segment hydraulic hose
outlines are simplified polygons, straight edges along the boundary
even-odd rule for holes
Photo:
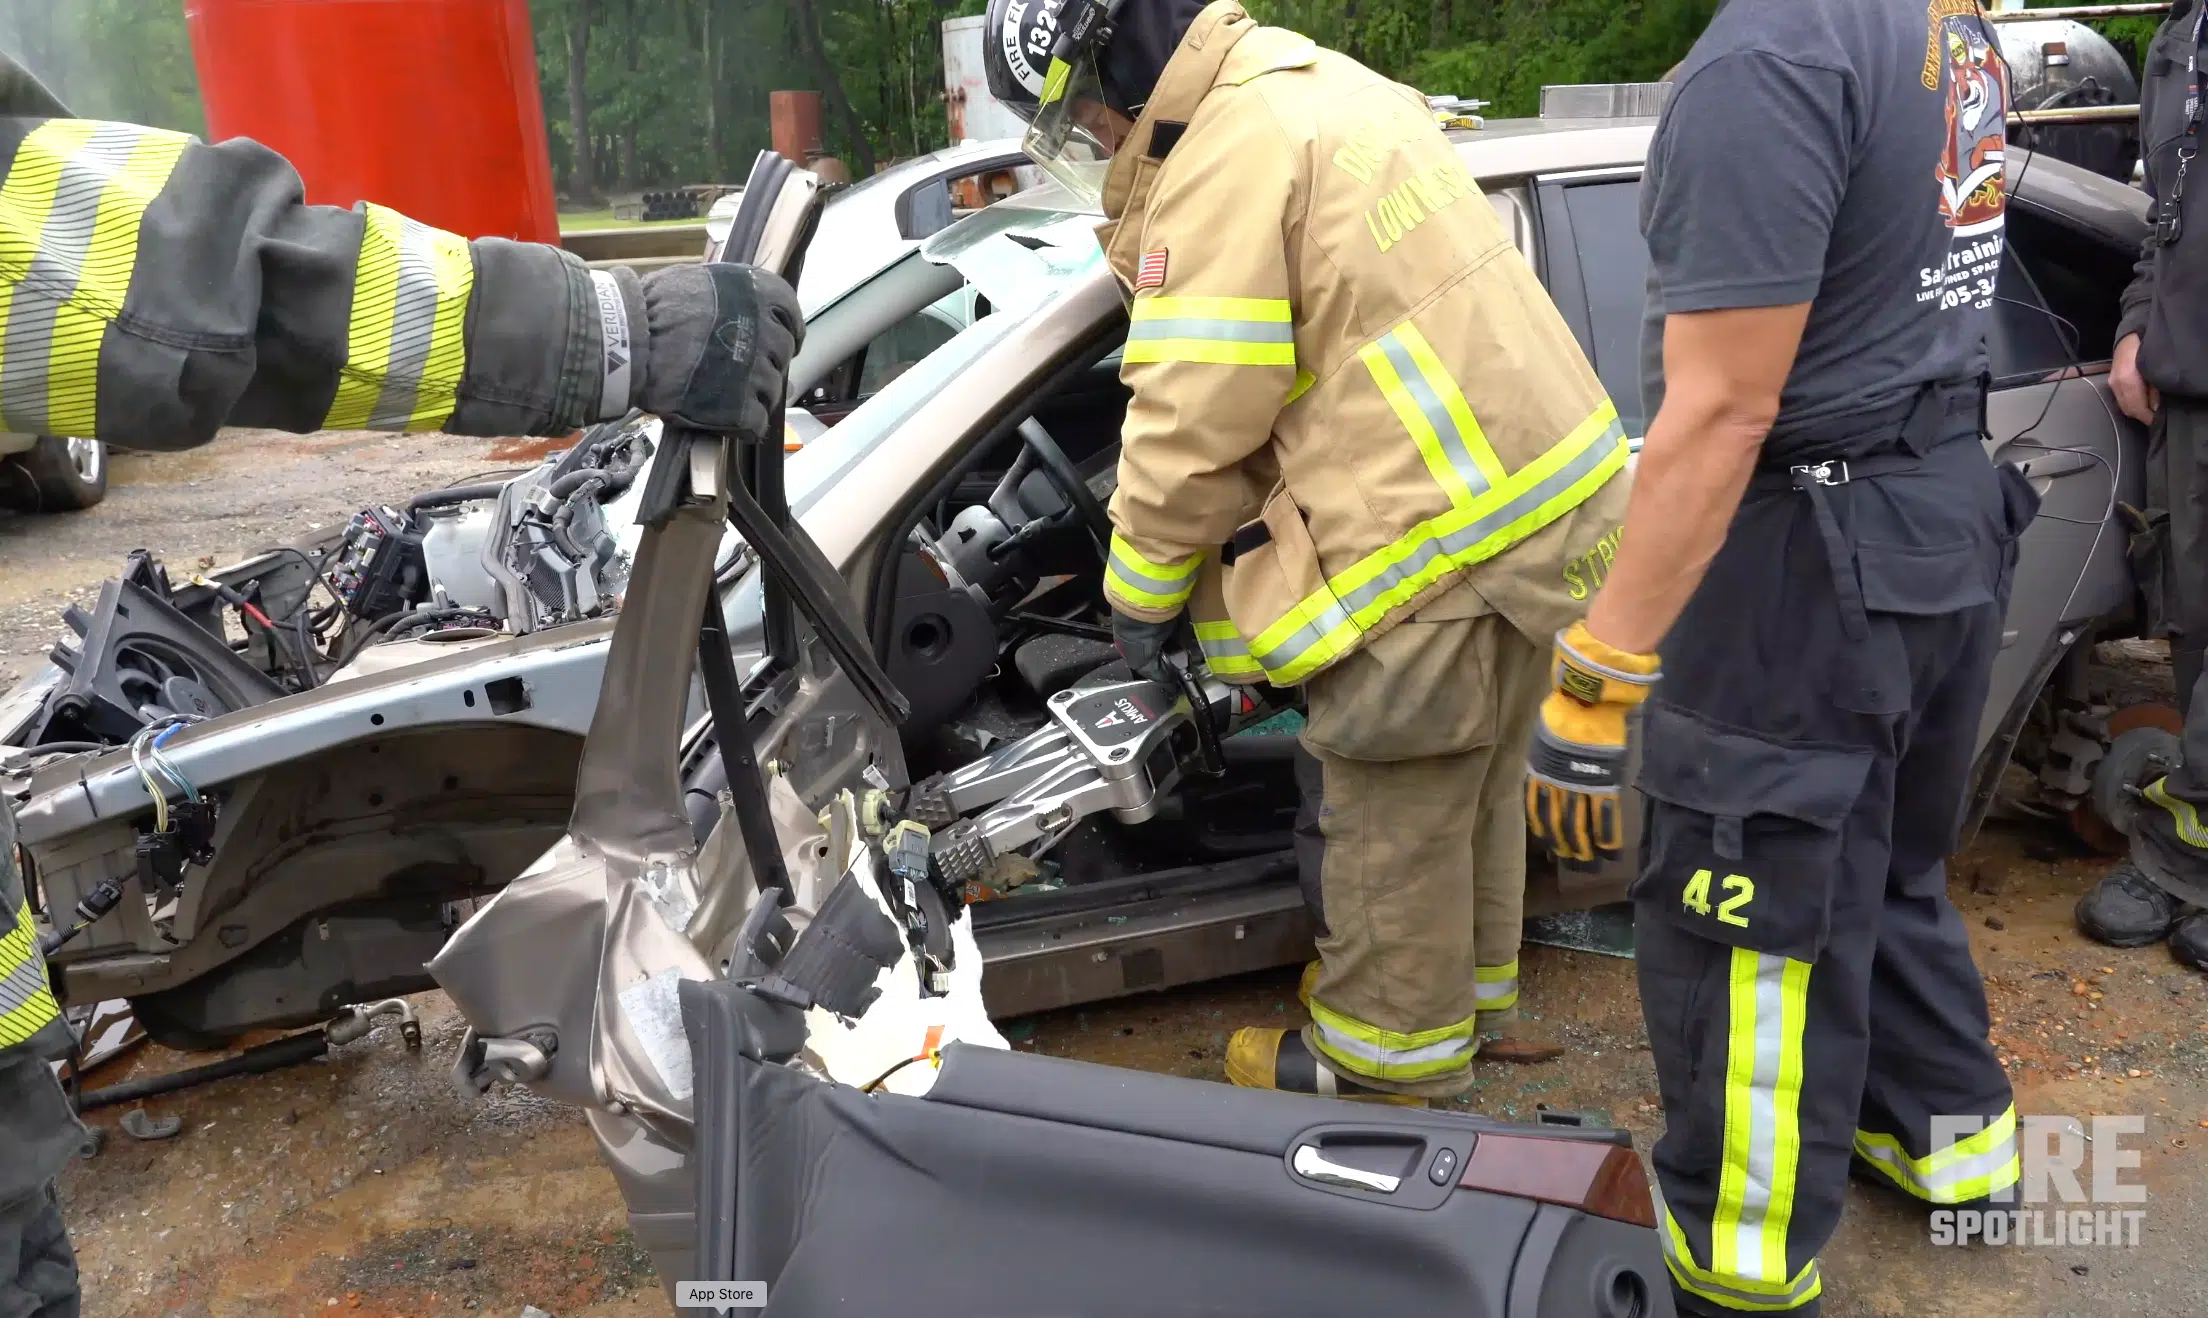
[[[388,633],[393,634],[427,622],[437,621],[450,617],[473,616],[477,610],[454,606],[424,606],[409,611],[388,615],[372,624],[363,632],[357,642],[349,644],[340,662],[348,662]]]
[[[135,1101],[241,1075],[265,1073],[309,1061],[327,1054],[330,1044],[325,1030],[318,1029],[256,1046],[236,1056],[170,1074],[128,1081],[83,1093],[77,1107],[81,1112]]]
[[[456,486],[418,494],[409,501],[406,510],[410,513],[425,509],[497,498],[505,486],[504,482]]]

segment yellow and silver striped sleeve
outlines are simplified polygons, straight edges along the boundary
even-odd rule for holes
[[[192,447],[231,423],[296,431],[361,428],[488,434],[563,433],[627,407],[627,355],[607,351],[632,326],[642,335],[642,301],[633,273],[591,271],[559,248],[448,234],[373,204],[350,209],[306,204],[298,175],[282,157],[246,139],[210,146],[183,134],[100,120],[0,118],[0,425],[16,433],[85,435],[156,450]]]

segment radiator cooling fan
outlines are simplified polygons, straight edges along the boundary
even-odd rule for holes
[[[229,648],[227,644],[164,601],[156,590],[128,579],[110,579],[90,614],[72,605],[63,616],[78,640],[57,644],[50,656],[67,677],[47,698],[41,725],[25,744],[65,741],[125,742],[142,726],[173,713],[206,719],[281,697],[284,691]]]

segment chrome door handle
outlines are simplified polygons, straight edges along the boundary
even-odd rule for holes
[[[2003,447],[1997,460],[2014,463],[2028,479],[2044,479],[2076,473],[2100,464],[2101,460],[2089,452],[2074,448],[2046,450],[2030,444],[2011,444]],[[2012,456],[2012,450],[2020,450],[2028,456]]]
[[[1327,1160],[1316,1145],[1307,1144],[1298,1147],[1291,1164],[1296,1174],[1317,1182],[1388,1194],[1395,1193],[1400,1183],[1400,1178],[1340,1165]]]

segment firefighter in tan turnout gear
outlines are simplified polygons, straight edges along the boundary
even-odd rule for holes
[[[327,428],[558,435],[636,407],[707,429],[760,436],[803,328],[793,293],[774,275],[734,265],[677,267],[640,277],[628,270],[592,271],[558,248],[445,234],[371,204],[352,210],[303,205],[301,180],[282,158],[247,140],[208,146],[182,134],[73,118],[28,74],[0,54],[0,430],[90,436],[139,448],[178,449],[206,442],[225,423],[307,432]],[[0,1313],[15,1318],[72,1318],[80,1311],[77,1272],[52,1180],[87,1138],[48,1063],[69,1055],[69,1030],[49,982],[18,864],[14,821],[0,796]]]
[[[1028,152],[1068,186],[1102,198],[1104,252],[1133,300],[1123,376],[1130,389],[1105,586],[1122,652],[1146,676],[1189,624],[1215,676],[1302,689],[1308,706],[1304,743],[1317,759],[1322,937],[1308,1030],[1241,1029],[1228,1045],[1227,1073],[1239,1085],[1414,1102],[1464,1091],[1481,1033],[1506,1021],[1515,1005],[1526,843],[1521,813],[1523,748],[1549,675],[1548,642],[1589,591],[1572,567],[1611,546],[1625,503],[1626,438],[1597,378],[1420,95],[1292,32],[1258,25],[1233,0],[994,0],[987,30],[993,92],[1031,118]]]

